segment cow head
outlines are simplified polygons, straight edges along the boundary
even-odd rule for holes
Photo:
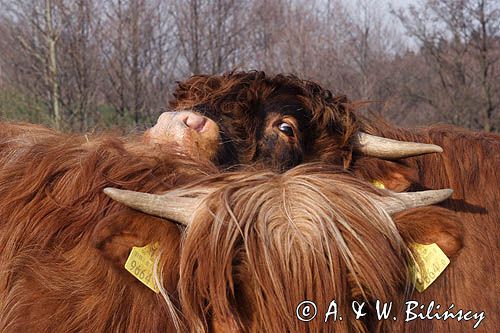
[[[180,270],[178,290],[183,314],[191,331],[240,332],[282,332],[307,330],[313,332],[332,330],[343,332],[364,332],[373,328],[376,323],[370,316],[356,321],[349,307],[352,301],[403,300],[410,280],[406,273],[411,257],[408,246],[409,242],[436,243],[451,257],[461,248],[460,223],[447,211],[438,207],[413,208],[443,200],[452,193],[448,190],[396,194],[377,189],[337,169],[320,165],[304,165],[282,174],[267,172],[244,172],[219,175],[161,195],[107,189],[106,193],[116,200],[147,213],[176,221],[187,226],[181,245],[179,267],[163,262],[164,272],[173,267]],[[317,304],[320,317],[310,322],[302,322],[296,318],[296,306],[304,300],[313,300]],[[332,299],[336,300],[344,319],[340,321],[324,323],[324,316]]]
[[[189,114],[202,119],[208,119],[214,135],[216,126],[219,130],[219,137],[212,135],[210,140],[204,144],[204,151],[210,150],[210,155],[221,165],[250,164],[260,164],[269,169],[283,171],[304,162],[321,161],[346,167],[350,164],[353,152],[357,151],[365,155],[382,157],[390,159],[440,151],[439,147],[432,145],[406,143],[374,137],[359,131],[360,124],[353,112],[353,108],[345,96],[334,97],[331,92],[310,81],[300,79],[292,75],[267,76],[262,72],[239,72],[218,76],[209,76],[199,75],[179,84],[174,94],[175,98],[171,103],[172,108],[184,115]],[[175,118],[175,114],[167,113],[161,116],[156,126],[146,136],[160,142],[173,136],[166,129]],[[196,142],[187,146],[197,146]],[[217,138],[219,144],[214,144]]]

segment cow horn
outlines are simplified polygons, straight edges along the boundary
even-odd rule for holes
[[[164,218],[186,226],[191,222],[193,212],[197,209],[201,202],[202,198],[198,197],[188,197],[180,195],[180,193],[171,192],[161,195],[138,192],[113,188],[105,188],[103,192],[116,201],[147,214]],[[452,194],[454,190],[448,189],[403,193],[393,193],[392,196],[381,199],[377,199],[381,204],[382,208],[390,215],[412,208],[435,204],[443,201],[449,198]]]
[[[186,226],[191,222],[191,218],[193,213],[201,202],[200,197],[185,197],[172,192],[167,193],[162,195],[145,193],[126,190],[122,190],[114,188],[105,188],[103,192],[116,201],[147,214],[164,218]]]
[[[387,159],[394,159],[410,157],[424,154],[437,152],[439,153],[444,150],[438,145],[421,143],[400,141],[376,136],[361,132],[356,132],[355,139],[356,150],[357,150],[365,155]]]
[[[452,189],[441,189],[439,190],[431,190],[415,192],[397,193],[393,193],[393,197],[384,197],[381,202],[383,207],[388,214],[393,214],[412,208],[430,205],[438,203],[443,201],[447,199],[452,195],[453,191]]]

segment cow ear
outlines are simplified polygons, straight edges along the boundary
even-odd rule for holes
[[[454,212],[440,207],[424,207],[410,210],[396,214],[393,218],[400,233],[405,242],[409,244],[413,243],[428,244],[436,243],[447,256],[451,258],[457,255],[463,246],[463,236],[464,234],[463,225]]]
[[[384,188],[397,192],[402,192],[408,190],[412,183],[416,183],[418,179],[418,170],[407,165],[402,161],[397,162],[378,159],[379,158],[361,157],[354,162],[353,169],[354,172],[357,176],[370,182],[376,182],[384,185]]]
[[[100,252],[104,257],[114,263],[118,267],[123,268],[133,246],[141,247],[154,242],[168,242],[170,247],[175,248],[180,239],[180,232],[177,226],[172,223],[165,223],[164,220],[141,213],[127,208],[118,213],[109,215],[104,219],[100,221],[94,230],[92,237],[93,244]],[[166,240],[162,238],[170,238],[172,239]]]

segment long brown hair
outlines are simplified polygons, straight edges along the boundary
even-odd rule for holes
[[[208,198],[205,207],[198,211],[193,223],[187,229],[182,245],[179,288],[183,312],[191,331],[203,332],[208,330],[207,312],[218,329],[245,332],[318,332],[328,330],[343,332],[367,332],[366,320],[355,320],[350,307],[351,301],[394,300],[402,299],[407,281],[406,271],[408,254],[406,245],[391,218],[378,207],[369,194],[377,191],[337,169],[319,165],[309,165],[296,168],[282,175],[266,172],[243,174],[227,179],[227,184]],[[299,321],[295,314],[297,305],[304,300],[313,300],[318,305],[319,317],[308,323]],[[324,323],[324,316],[333,298],[337,303],[344,320]]]

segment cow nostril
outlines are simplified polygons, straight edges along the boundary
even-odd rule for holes
[[[189,114],[183,121],[186,126],[198,132],[201,132],[204,128],[207,121],[208,120],[204,117],[196,114]]]

